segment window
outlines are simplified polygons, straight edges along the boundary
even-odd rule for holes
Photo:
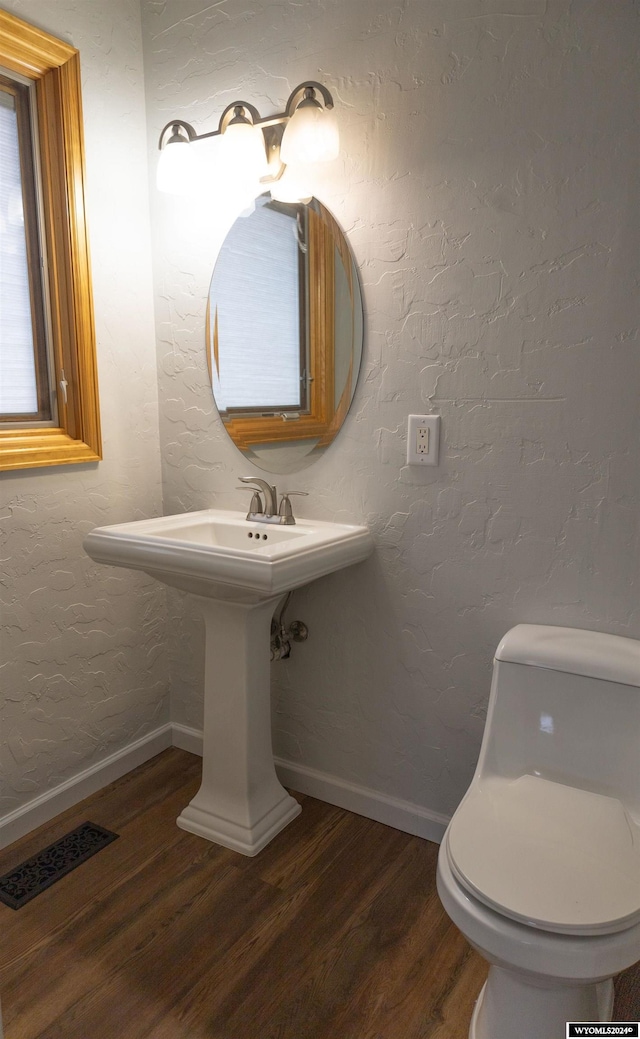
[[[78,52],[73,47],[0,10],[0,220],[2,224],[2,249],[0,256],[0,333],[2,340],[0,407],[0,469],[6,470],[96,461],[101,458],[101,449],[92,300],[84,198],[84,153]]]
[[[0,419],[14,421],[52,421],[54,403],[50,392],[42,274],[43,268],[33,147],[31,98],[28,84],[0,74]]]

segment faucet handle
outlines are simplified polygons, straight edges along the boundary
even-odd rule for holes
[[[289,498],[294,495],[303,496],[308,496],[308,492],[296,491],[289,491],[282,494],[279,511],[279,516],[281,517],[284,524],[295,524],[295,519],[293,515],[292,507]]]
[[[264,507],[260,492],[258,489],[250,486],[237,487],[236,489],[253,491],[248,515],[260,515],[264,513]]]

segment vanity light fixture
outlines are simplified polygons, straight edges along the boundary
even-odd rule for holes
[[[339,135],[333,111],[334,105],[330,92],[318,82],[308,80],[295,88],[288,99],[284,113],[263,118],[254,106],[244,101],[235,101],[222,112],[217,130],[198,134],[190,124],[182,120],[171,120],[161,131],[158,145],[160,152],[157,174],[158,190],[181,195],[189,191],[196,173],[197,159],[193,148],[183,147],[206,139],[221,138],[217,159],[223,167],[221,173],[227,179],[252,180],[267,185],[281,178],[286,164],[305,164],[332,160],[337,157],[339,149]]]
[[[324,108],[317,99],[316,94],[319,85],[303,84],[291,96],[287,105],[287,112],[289,119],[284,131],[281,147],[281,159],[284,164],[329,161],[337,158],[339,151],[339,135],[331,98],[327,91],[320,87],[325,103]],[[303,96],[297,101],[301,91]]]

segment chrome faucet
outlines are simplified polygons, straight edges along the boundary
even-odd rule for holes
[[[284,525],[296,524],[290,501],[290,495],[307,495],[307,492],[299,492],[293,491],[282,494],[279,509],[278,505],[278,496],[276,487],[263,479],[250,477],[239,477],[241,482],[248,485],[254,492],[246,519],[250,521]],[[264,495],[264,503],[261,496]]]
[[[240,477],[240,482],[258,487],[264,493],[264,508],[262,511],[262,518],[267,520],[277,515],[278,510],[277,497],[277,491],[275,486],[268,484],[264,479],[249,477]]]

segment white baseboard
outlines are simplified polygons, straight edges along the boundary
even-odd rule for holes
[[[203,735],[201,731],[176,723],[167,723],[152,732],[12,812],[0,818],[0,848],[3,848],[171,746],[202,756]],[[347,781],[337,776],[275,757],[276,769],[281,782],[291,789],[436,843],[440,843],[449,820],[447,816],[425,809],[420,806]]]
[[[295,763],[275,758],[276,771],[281,782],[287,787],[358,814],[436,843],[440,843],[449,821],[449,817],[429,810],[411,802],[391,797],[378,791],[349,782],[339,777]]]
[[[411,802],[391,797],[377,791],[352,783],[330,774],[276,757],[275,764],[279,779],[287,787],[358,814],[436,843],[440,843],[449,821],[449,817],[426,809]],[[203,737],[201,731],[173,723],[173,746],[201,756]]]
[[[0,818],[0,849],[5,847],[130,771],[172,745],[172,727],[169,722],[52,789],[47,791],[14,811]]]
[[[177,723],[172,723],[172,745],[178,748],[202,757],[203,751],[203,734],[201,730],[197,730]]]

